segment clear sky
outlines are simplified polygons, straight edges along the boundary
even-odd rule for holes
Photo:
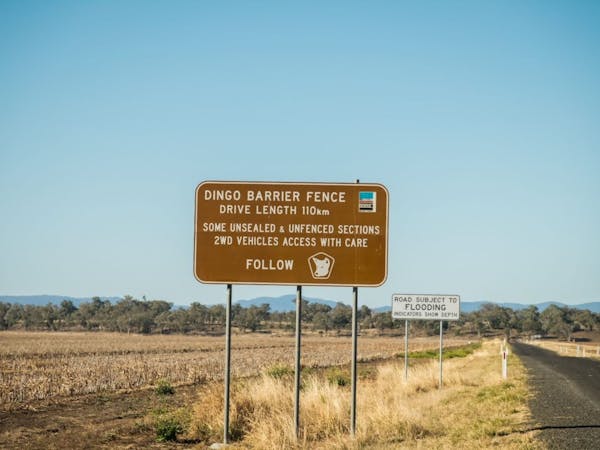
[[[55,294],[74,296],[134,296],[168,300],[178,304],[224,302],[225,286],[199,284],[192,275],[194,190],[203,180],[373,182],[384,184],[390,192],[389,270],[387,283],[380,287],[359,290],[359,303],[374,306],[389,304],[393,293],[461,294],[463,300],[538,302],[554,300],[572,304],[600,300],[600,1],[383,1],[375,2],[41,1],[0,1],[0,295]],[[294,286],[235,286],[234,299],[295,294]],[[304,288],[305,295],[351,302],[351,288]]]

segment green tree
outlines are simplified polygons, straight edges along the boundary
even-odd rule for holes
[[[153,317],[155,317],[162,313],[171,309],[173,305],[172,303],[162,300],[152,300],[147,302],[147,307]]]
[[[42,317],[41,311],[38,307],[31,305],[25,305],[23,312],[23,324],[26,330],[29,330],[42,328],[44,321]]]
[[[532,305],[527,308],[519,312],[520,317],[521,321],[521,330],[526,333],[533,334],[538,334],[542,332],[542,324],[540,320],[540,314],[538,309],[536,305]]]
[[[542,329],[548,334],[555,335],[561,338],[567,339],[569,341],[571,340],[572,328],[572,324],[565,308],[561,308],[555,305],[549,305],[540,315],[540,320],[542,325]]]
[[[8,329],[8,323],[6,317],[7,313],[10,309],[12,304],[8,303],[0,302],[0,330],[4,330]]]
[[[574,310],[571,315],[572,319],[579,329],[586,331],[593,331],[595,324],[595,318],[593,314],[590,310]]]
[[[197,302],[192,302],[188,310],[189,321],[191,328],[197,331],[202,331],[206,330],[207,326],[210,322],[209,315],[209,308]]]
[[[302,321],[308,323],[312,323],[314,319],[315,315],[322,313],[327,314],[332,310],[332,307],[326,304],[319,303],[315,302],[309,302],[303,299],[302,314]]]
[[[502,307],[496,304],[490,303],[486,303],[481,306],[480,310],[480,314],[483,319],[488,323],[490,328],[497,330],[503,330],[510,329],[511,317],[511,312],[510,308]]]
[[[104,328],[115,329],[110,326],[113,320],[111,316],[112,310],[113,309],[109,300],[102,301],[98,296],[92,298],[92,301],[88,303],[82,303],[77,311],[76,316],[80,325],[89,330],[100,330]]]
[[[394,325],[391,312],[383,312],[377,313],[373,316],[373,322],[375,326],[381,334],[387,329],[392,329]]]
[[[352,308],[340,302],[338,302],[335,307],[331,310],[329,314],[331,319],[332,327],[338,330],[350,327],[352,320]]]
[[[240,327],[244,330],[248,329],[253,332],[257,330],[261,327],[262,322],[268,319],[270,306],[267,304],[263,304],[259,307],[253,305],[248,308],[241,308],[237,313],[237,322]]]
[[[58,316],[59,328],[62,328],[71,324],[74,316],[77,311],[77,309],[71,300],[64,299],[61,303],[58,312]]]
[[[218,327],[219,328],[224,329],[225,324],[226,320],[226,306],[219,304],[210,306],[209,311],[209,320],[212,328]]]
[[[16,327],[24,318],[24,309],[22,305],[14,303],[10,305],[9,309],[5,312],[4,318],[7,328],[10,329]]]
[[[371,310],[368,306],[364,305],[362,305],[358,311],[358,320],[362,322],[363,321],[370,319],[372,315],[372,311]]]
[[[41,317],[42,323],[45,328],[49,330],[54,331],[58,328],[57,322],[59,317],[58,310],[51,302],[46,305],[47,306],[39,307],[40,311],[39,312]]]
[[[314,330],[323,330],[326,335],[332,327],[332,323],[330,315],[326,312],[320,311],[315,313],[313,317],[312,326]]]

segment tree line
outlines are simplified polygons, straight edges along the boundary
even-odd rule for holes
[[[57,331],[64,330],[108,331],[131,333],[209,333],[220,334],[224,332],[226,314],[225,305],[206,305],[196,302],[185,308],[174,308],[172,303],[161,300],[139,300],[128,295],[115,303],[95,297],[89,302],[76,306],[69,300],[64,300],[58,305],[49,303],[44,306],[25,305],[0,302],[0,330],[20,329]],[[460,321],[444,322],[445,330],[456,335],[475,334],[480,337],[491,334],[520,335],[550,335],[570,341],[574,332],[600,330],[600,315],[591,311],[553,305],[540,312],[535,305],[521,310],[516,310],[487,302],[477,311],[461,314]],[[232,326],[243,332],[255,332],[273,330],[293,330],[295,326],[295,311],[283,312],[271,311],[268,304],[245,308],[235,303],[232,307]],[[302,322],[305,329],[326,334],[347,332],[351,328],[352,308],[342,303],[333,306],[303,300]],[[377,330],[381,333],[403,331],[404,320],[392,320],[391,312],[377,312],[364,305],[356,312],[360,328]],[[411,332],[426,335],[439,333],[439,321],[410,321]]]

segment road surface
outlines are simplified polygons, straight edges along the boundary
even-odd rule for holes
[[[527,369],[534,392],[534,396],[529,402],[535,424],[531,428],[541,430],[540,438],[552,449],[573,449],[582,450],[589,449],[600,450],[600,361],[591,359],[562,356],[550,351],[534,346],[515,342],[512,347]]]

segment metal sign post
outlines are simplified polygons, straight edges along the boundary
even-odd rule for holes
[[[439,362],[440,371],[439,382],[439,387],[441,390],[443,383],[443,321],[459,320],[460,314],[460,296],[456,295],[405,294],[394,294],[392,297],[392,319],[405,319],[405,376],[406,380],[408,376],[407,361],[406,356],[408,352],[408,319],[427,320],[440,320],[440,339]]]
[[[356,411],[357,367],[357,346],[358,298],[358,287],[354,286],[353,289],[352,316],[352,352],[351,375],[351,434],[354,438],[356,431]],[[360,180],[356,179],[356,184],[360,183]]]
[[[439,378],[439,389],[441,389],[443,384],[443,321],[440,320],[440,340],[439,361],[439,371],[440,369]]]
[[[351,376],[352,389],[351,390],[351,433],[354,437],[356,430],[356,406],[357,372],[357,316],[358,294],[358,288],[353,286],[353,296],[352,319],[352,353]]]
[[[405,346],[404,355],[405,375],[405,381],[409,380],[408,379],[408,353],[409,349],[408,340],[408,327],[409,321],[405,319]]]
[[[294,412],[295,432],[295,436],[299,438],[300,416],[300,392],[301,370],[301,325],[302,303],[302,287],[297,285],[296,294],[296,341],[295,374],[295,395]]]
[[[231,350],[231,315],[232,293],[232,285],[228,283],[227,288],[226,315],[225,334],[226,332],[225,359],[225,364],[224,409],[224,444],[228,444],[229,426],[230,389],[230,372]]]

